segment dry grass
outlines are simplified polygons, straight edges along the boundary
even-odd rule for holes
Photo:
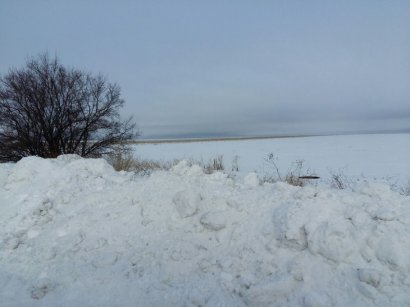
[[[197,165],[201,167],[206,174],[211,174],[215,172],[216,171],[223,171],[226,169],[225,168],[222,155],[220,155],[210,160],[207,162],[202,161],[204,160],[187,159],[186,161],[187,161],[189,166]]]
[[[203,167],[205,173],[207,174],[211,174],[216,171],[224,171],[225,169],[223,161],[223,156],[221,155],[212,159],[207,163],[201,165],[199,165]]]
[[[144,159],[144,160],[136,158],[131,154],[127,153],[128,154],[114,154],[107,157],[107,161],[111,164],[116,171],[125,171],[139,173],[137,174],[147,175],[151,173],[156,170],[169,170],[172,166],[176,164],[171,162],[163,163],[156,161]]]
[[[131,171],[134,166],[135,159],[130,155],[117,154],[113,154],[106,158],[109,163],[110,164],[111,164],[116,171]]]
[[[345,189],[350,188],[351,190],[351,186],[350,182],[347,177],[343,172],[344,171],[340,170],[336,172],[334,171],[329,171],[331,176],[330,182],[330,186],[333,188],[338,189]]]
[[[106,157],[107,161],[111,164],[116,171],[124,171],[133,172],[144,175],[148,175],[157,170],[168,170],[180,162],[180,160],[176,160],[168,162],[163,162],[145,159],[140,159],[135,157],[129,153],[116,153]],[[206,163],[192,159],[187,161],[189,166],[195,165],[199,165],[203,169],[205,174],[211,174],[216,171],[224,171],[225,168],[223,160],[223,156],[217,156]]]

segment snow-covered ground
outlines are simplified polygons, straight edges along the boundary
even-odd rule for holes
[[[410,178],[410,134],[375,134],[373,135],[357,135],[306,137],[277,139],[181,143],[141,144],[135,146],[135,155],[142,158],[166,161],[174,159],[192,159],[206,162],[219,155],[223,155],[226,168],[228,172],[236,155],[238,158],[239,170],[243,175],[254,170],[261,175],[274,172],[272,166],[264,161],[271,152],[277,158],[276,162],[282,172],[286,173],[296,160],[304,160],[305,166],[318,175],[326,182],[330,177],[330,173],[343,174],[353,182],[364,179],[388,182],[389,184],[401,186],[406,185]]]
[[[324,186],[295,187],[282,183],[260,185],[255,172],[233,180],[223,173],[204,174],[201,168],[182,162],[169,171],[158,171],[146,177],[115,171],[103,160],[82,159],[75,156],[62,156],[53,160],[31,157],[14,164],[0,164],[0,306],[410,306],[410,197],[393,192],[388,185],[363,182],[354,186],[352,191],[331,189]],[[398,172],[403,165],[396,148],[388,148],[382,143],[377,146],[391,158],[378,167],[386,171]],[[277,141],[296,150],[288,159],[313,157],[311,139],[305,138],[297,145],[291,145],[291,140]],[[344,157],[338,150],[348,145],[344,142],[335,142],[330,139],[336,157],[324,155],[327,159],[352,159],[354,152]],[[285,156],[276,140],[266,143],[266,152],[276,151],[281,158]],[[396,138],[397,146],[409,146],[400,142],[404,136]],[[359,148],[360,139],[352,147]]]

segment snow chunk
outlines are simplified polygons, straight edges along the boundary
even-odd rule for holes
[[[176,165],[171,168],[171,170],[173,173],[183,176],[181,175],[192,176],[197,176],[202,175],[204,174],[202,169],[199,165],[195,165],[189,166],[189,164],[187,161],[183,160],[184,161],[181,161]]]
[[[295,290],[298,282],[289,276],[284,276],[284,277],[271,280],[266,280],[256,285],[250,287],[245,293],[245,300],[249,306],[272,306],[272,304],[278,300],[283,297],[290,296],[291,292]]]
[[[30,290],[31,298],[34,299],[38,300],[43,298],[46,294],[54,289],[56,285],[51,281],[47,279],[40,279]]]
[[[253,173],[250,173],[244,177],[244,184],[251,187],[256,187],[260,185],[260,180],[258,176],[255,172],[251,172]]]
[[[376,220],[388,221],[392,221],[400,219],[399,218],[399,214],[392,208],[381,208],[376,211],[371,213],[372,218]]]
[[[117,174],[116,173],[112,166],[104,159],[75,159],[71,156],[64,161],[71,161],[66,165],[71,171],[81,173],[85,173],[89,176],[102,177],[109,175]]]
[[[48,176],[55,174],[57,170],[51,160],[44,159],[37,157],[26,157],[17,162],[15,166],[10,174],[7,179],[6,188],[15,188],[20,186],[20,184],[29,183],[35,180],[44,180],[44,182],[48,182],[49,180]]]
[[[368,284],[376,288],[379,286],[381,278],[382,275],[380,271],[375,269],[361,268],[357,270],[358,272],[358,276],[359,280]]]
[[[119,254],[114,252],[100,252],[102,253],[97,253],[94,257],[91,263],[96,268],[100,268],[114,265],[117,261],[119,256]]]
[[[379,261],[383,264],[388,266],[392,271],[398,270],[406,266],[403,256],[405,254],[401,247],[394,238],[386,237],[379,241],[376,250],[376,256]]]
[[[206,228],[210,230],[217,231],[222,229],[226,227],[227,219],[226,212],[221,211],[217,211],[215,212],[208,212],[202,215],[200,219],[200,223]]]
[[[305,307],[328,307],[333,306],[329,297],[325,294],[320,293],[316,292],[311,292],[304,296],[303,302]]]
[[[276,229],[275,234],[277,240],[286,247],[291,248],[297,250],[304,250],[307,246],[307,234],[304,226],[306,217],[305,215],[300,215],[301,209],[301,205],[297,203],[285,203],[275,209],[273,216],[273,222]]]
[[[323,222],[317,227],[308,225],[307,223],[306,228],[308,235],[307,239],[309,250],[314,254],[319,254],[328,259],[336,262],[349,261],[350,256],[354,253],[356,247],[354,242],[355,241],[352,235],[353,230],[351,225],[347,222],[337,221],[339,222]]]
[[[173,202],[180,217],[182,218],[186,218],[194,215],[198,212],[199,208],[199,205],[201,201],[201,195],[192,190],[184,190],[175,194],[173,198]]]
[[[379,183],[375,183],[371,182],[373,183],[360,183],[355,186],[354,190],[359,193],[373,197],[383,198],[387,197],[391,195],[392,191],[389,185]]]
[[[65,154],[57,157],[56,160],[59,162],[63,162],[61,163],[66,164],[77,160],[84,159],[80,156],[75,154]]]

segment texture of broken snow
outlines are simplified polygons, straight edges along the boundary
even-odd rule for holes
[[[301,188],[281,183],[260,185],[256,173],[235,182],[224,173],[204,174],[200,167],[181,162],[168,172],[154,172],[150,177],[141,177],[125,172],[116,172],[103,160],[82,159],[76,156],[62,156],[56,159],[25,158],[16,164],[0,165],[0,306],[294,306],[408,306],[410,301],[410,198],[391,191],[387,185],[363,184],[355,187],[354,192],[326,189],[309,186]]]

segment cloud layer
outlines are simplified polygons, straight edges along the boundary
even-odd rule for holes
[[[0,6],[0,73],[4,74],[10,66],[22,65],[26,57],[45,51],[59,56],[63,63],[97,73],[101,72],[121,86],[127,103],[123,115],[134,115],[145,137],[211,136],[327,133],[347,131],[407,130],[410,125],[410,1],[383,2],[365,1],[346,1],[338,3],[323,1],[296,2],[284,1],[261,2],[237,1],[171,1],[146,2],[76,1],[61,3],[45,1],[33,2],[3,1]]]

